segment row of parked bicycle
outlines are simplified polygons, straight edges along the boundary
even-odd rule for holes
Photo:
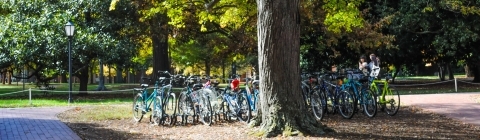
[[[385,80],[379,80],[378,78],[379,69],[375,69],[367,73],[357,70],[348,69],[341,72],[333,72],[309,74],[303,74],[302,76],[304,80],[302,80],[303,99],[305,100],[305,105],[310,107],[317,120],[322,120],[325,114],[333,114],[338,113],[343,117],[347,119],[352,118],[355,113],[360,112],[369,117],[373,117],[377,114],[377,110],[383,111],[392,116],[396,114],[400,107],[400,96],[398,91],[393,86],[389,85],[389,76],[385,74]]]
[[[148,84],[141,84],[141,88],[134,89],[139,92],[134,98],[133,109],[133,114],[134,120],[140,122],[148,112],[152,112],[150,116],[150,122],[159,125],[171,125],[201,122],[206,125],[211,125],[214,121],[227,120],[238,120],[248,122],[252,116],[256,114],[256,103],[258,99],[258,88],[249,88],[249,85],[246,85],[246,89],[255,89],[253,90],[245,90],[240,88],[238,79],[229,79],[231,85],[224,88],[218,88],[219,83],[207,77],[202,78],[196,75],[185,78],[184,88],[180,91],[178,95],[172,91],[172,83],[177,75],[172,75],[166,71],[159,72],[167,77],[161,77],[156,80],[152,93],[148,89]],[[258,81],[250,81],[249,83],[258,87]],[[144,81],[151,81],[152,79],[145,78]],[[200,81],[206,81],[205,83]]]
[[[219,83],[207,77],[193,76],[184,79],[184,88],[176,95],[172,90],[172,83],[177,76],[169,74],[167,70],[161,72],[167,77],[161,77],[156,80],[153,91],[149,94],[148,84],[141,84],[141,88],[136,89],[139,93],[134,97],[133,110],[133,114],[134,120],[140,122],[148,112],[152,112],[149,118],[151,122],[157,125],[184,125],[187,123],[202,123],[210,126],[213,122],[223,120],[236,120],[249,122],[252,116],[256,116],[259,91],[258,84],[258,80],[246,78],[245,88],[240,88],[238,78],[233,79],[229,79],[230,85],[224,88],[218,87]],[[386,81],[376,80],[378,72],[372,71],[370,75],[366,75],[359,71],[351,70],[346,70],[345,73],[335,73],[331,72],[325,73],[303,74],[302,86],[302,93],[305,104],[310,109],[317,120],[321,121],[325,114],[332,114],[339,113],[345,118],[352,118],[356,112],[362,112],[369,117],[374,117],[377,112],[377,108],[392,116],[397,113],[400,105],[400,97],[398,92],[393,87],[388,85],[388,77]],[[150,81],[153,79],[144,79],[144,81]]]

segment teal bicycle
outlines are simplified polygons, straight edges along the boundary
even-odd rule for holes
[[[143,118],[146,113],[152,111],[150,118],[150,122],[156,125],[165,124],[170,124],[173,122],[172,115],[169,115],[169,111],[165,110],[170,110],[175,107],[168,107],[168,104],[174,104],[169,102],[175,102],[175,94],[171,92],[171,78],[161,77],[155,82],[155,88],[154,86],[153,91],[149,96],[148,89],[149,85],[144,83],[146,80],[151,81],[151,79],[147,78],[142,78],[143,82],[140,89],[136,88],[135,90],[140,92],[134,98],[132,109],[133,111],[133,119],[139,123]],[[166,70],[163,74],[169,74]],[[162,84],[162,86],[159,85]]]

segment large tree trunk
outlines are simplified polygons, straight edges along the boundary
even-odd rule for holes
[[[451,63],[447,63],[446,65],[447,71],[449,75],[449,80],[453,80],[455,77],[454,78],[454,73],[451,67]]]
[[[79,87],[79,91],[78,95],[79,95],[83,96],[88,95],[87,89],[88,83],[88,74],[89,68],[87,67],[83,69],[76,75],[79,79],[80,86]]]
[[[469,65],[470,69],[470,70],[472,73],[474,78],[472,82],[476,83],[480,83],[480,70],[479,65]]]
[[[258,41],[260,88],[260,104],[261,116],[255,118],[252,122],[257,124],[261,120],[260,129],[256,135],[262,135],[267,137],[276,136],[282,133],[284,136],[293,135],[304,133],[315,135],[324,133],[324,127],[318,122],[314,118],[310,113],[305,113],[307,111],[302,98],[300,84],[300,40],[300,31],[299,0],[257,0],[258,18],[257,26],[258,30]]]
[[[473,77],[473,71],[472,73],[467,63],[464,67],[465,71],[466,77]]]
[[[115,83],[124,83],[123,74],[122,76],[123,70],[124,69],[120,66],[117,66],[116,70],[116,74]]]
[[[150,27],[151,29],[151,35],[153,47],[153,73],[154,77],[158,77],[158,71],[170,71],[170,66],[168,48],[168,34],[167,25],[168,27],[166,20],[169,18],[165,15],[161,14],[155,19],[153,19],[152,18]]]
[[[98,79],[99,77],[98,86],[96,90],[99,91],[104,91],[108,89],[106,88],[104,82],[105,84],[104,74],[104,70],[103,63],[101,59],[99,59],[99,74]]]
[[[211,68],[210,59],[206,59],[205,62],[205,75],[210,76],[212,76],[210,74]]]
[[[438,66],[438,74],[439,78],[441,81],[445,81],[445,64],[443,61],[437,64]]]

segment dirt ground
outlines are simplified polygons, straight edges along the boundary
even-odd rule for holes
[[[398,113],[394,116],[389,116],[384,112],[380,112],[373,118],[369,118],[361,113],[357,113],[352,119],[344,119],[338,114],[327,114],[320,123],[336,131],[320,136],[302,136],[286,137],[278,136],[270,139],[463,139],[480,139],[480,127],[471,125],[430,112],[411,106],[402,106]],[[248,134],[258,128],[248,128],[245,123],[234,121],[220,121],[216,122],[211,126],[207,126],[200,124],[193,124],[169,126],[157,126],[150,124],[146,118],[139,124],[132,119],[94,121],[78,121],[75,116],[79,114],[78,109],[72,109],[58,115],[58,117],[78,134],[83,139],[95,140],[114,139],[216,139],[263,139]],[[428,88],[442,88],[446,85],[440,84],[427,87]],[[81,111],[88,111],[92,107],[81,107]],[[466,86],[466,88],[479,88],[474,84],[473,86]],[[417,87],[406,87],[414,91]],[[477,99],[480,103],[480,94]]]
[[[388,116],[384,112],[380,112],[373,118],[369,118],[362,114],[357,114],[351,119],[343,119],[340,115],[336,114],[325,116],[321,123],[336,131],[318,137],[306,136],[296,136],[287,138],[279,136],[272,139],[480,139],[480,128],[451,119],[444,116],[426,112],[414,107],[402,107],[397,115],[393,116]],[[78,109],[72,109],[58,115],[58,117],[78,134],[83,139],[97,140],[104,139],[261,139],[261,138],[248,135],[250,131],[255,131],[256,128],[248,128],[245,123],[234,121],[221,121],[211,126],[207,126],[200,124],[192,124],[172,126],[158,126],[150,124],[147,119],[139,123],[135,122],[131,119],[117,120],[93,121],[79,121],[74,118],[78,113]],[[89,107],[80,107],[84,111],[88,111]]]

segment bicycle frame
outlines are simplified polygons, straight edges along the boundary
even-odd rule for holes
[[[377,99],[379,99],[378,103],[381,104],[385,104],[389,102],[390,101],[386,101],[385,97],[386,95],[390,95],[392,94],[390,90],[388,90],[388,82],[386,81],[378,80],[374,80],[376,79],[372,77],[369,79],[370,89],[373,91],[375,91],[375,94],[376,92],[378,97],[380,95],[380,98]],[[377,83],[379,83],[383,84],[383,86],[381,90],[382,91],[379,95],[378,93],[380,93],[380,89],[378,88]]]
[[[245,89],[247,97],[247,99],[250,103],[250,107],[252,111],[256,111],[257,107],[256,109],[256,102],[258,102],[259,91],[255,88],[256,87],[250,87],[248,83],[249,81],[247,80],[245,85]],[[252,86],[253,86],[253,82],[252,81]]]
[[[148,96],[148,92],[147,87],[144,88],[142,92],[142,97],[144,97],[142,102],[146,105],[143,109],[145,112],[149,112],[151,110],[149,110],[151,105],[153,104],[151,103],[154,103],[154,98],[158,97],[157,96],[158,90],[157,92],[158,88],[158,81],[156,81],[154,90],[153,91],[150,95],[151,96]],[[156,104],[154,104],[152,105],[156,106]]]

